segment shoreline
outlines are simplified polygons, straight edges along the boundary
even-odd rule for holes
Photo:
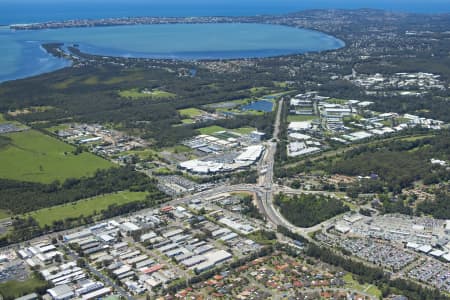
[[[425,12],[402,10],[398,10],[386,8],[364,7],[345,8],[345,7],[325,7],[316,9],[312,8],[298,9],[281,13],[268,13],[244,15],[218,15],[166,16],[162,15],[158,16],[128,16],[106,17],[87,18],[40,21],[25,23],[20,23],[0,24],[0,27],[6,26],[11,29],[22,30],[29,30],[50,29],[80,27],[93,27],[123,25],[150,24],[190,23],[229,22],[230,19],[239,20],[250,22],[255,22],[256,19],[260,19],[284,17],[288,17],[297,14],[303,14],[319,10],[326,12],[337,11],[349,12],[362,11],[369,11],[390,13],[428,16],[435,15],[445,15],[450,16],[450,11],[439,10],[430,12]]]
[[[42,30],[51,29],[74,28],[103,27],[121,26],[144,25],[175,24],[206,24],[210,23],[214,24],[227,23],[258,23],[262,20],[265,21],[269,18],[272,19],[282,17],[288,15],[264,15],[262,16],[240,17],[228,17],[224,16],[218,17],[214,16],[210,17],[133,17],[115,18],[93,19],[65,20],[67,21],[53,21],[25,24],[11,24],[7,26],[12,30]]]
[[[241,51],[243,55],[230,55],[225,51],[213,51],[211,56],[201,52],[185,53],[172,53],[172,55],[160,53],[147,53],[136,51],[128,51],[121,53],[114,53],[114,51],[105,51],[101,52],[101,48],[95,47],[90,51],[82,43],[78,43],[80,53],[98,59],[101,57],[105,57],[123,59],[144,60],[149,59],[157,61],[171,60],[186,61],[202,61],[249,60],[291,56],[300,55],[307,53],[329,51],[341,49],[347,46],[346,41],[334,35],[312,28],[306,28],[290,24],[280,23],[281,16],[265,16],[256,18],[251,21],[246,18],[244,23],[242,18],[227,17],[219,19],[215,18],[200,19],[196,18],[189,18],[189,22],[184,18],[170,19],[174,22],[167,23],[165,18],[156,18],[158,22],[147,23],[143,24],[138,23],[126,24],[123,23],[119,24],[113,23],[103,26],[79,26],[51,28],[50,29],[89,28],[100,27],[112,27],[164,25],[173,25],[182,24],[191,25],[214,24],[257,24],[275,26],[280,26],[320,33],[336,40],[336,44],[331,48],[322,50],[320,49],[314,51],[310,50],[301,50],[287,52],[271,53],[266,51],[265,53],[256,53],[259,51]],[[0,83],[18,79],[22,79],[54,71],[73,66],[74,59],[77,55],[73,53],[66,53],[61,57],[58,53],[51,51],[45,46],[49,43],[45,41],[38,41],[39,48],[44,49],[49,57],[62,59],[70,65],[40,73],[33,74],[29,76],[20,76],[9,79],[3,78]],[[48,28],[42,28],[38,29],[26,29],[16,30],[18,32],[46,30]],[[67,46],[71,46],[73,42],[57,42],[55,41],[50,43],[59,43]],[[261,22],[260,18],[266,19]],[[21,26],[29,26],[29,24],[23,25]],[[270,21],[266,20],[270,17]],[[156,19],[152,18],[153,22]]]

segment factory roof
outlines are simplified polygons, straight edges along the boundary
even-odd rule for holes
[[[297,131],[310,129],[311,127],[311,121],[303,121],[301,122],[293,122],[289,123],[288,129],[292,131]]]
[[[136,231],[140,229],[140,227],[133,223],[129,222],[124,222],[126,223],[122,223],[120,227],[122,228],[120,229],[131,232],[132,231]]]
[[[47,291],[54,299],[56,298],[60,299],[65,298],[69,298],[73,296],[74,294],[73,290],[72,289],[69,285],[65,284],[61,285],[59,285],[53,288],[47,290]]]
[[[289,133],[289,137],[293,139],[300,140],[307,140],[311,139],[311,136],[303,134],[297,133],[293,132],[295,133]]]
[[[444,251],[436,249],[429,253],[430,255],[436,257],[440,257],[444,255],[445,254],[447,254]]]
[[[430,252],[432,249],[432,247],[428,245],[424,245],[420,247],[417,250],[421,252],[426,253]]]
[[[222,169],[224,165],[223,163],[219,163],[211,161],[203,161],[195,159],[196,160],[191,160],[183,162],[180,163],[180,168],[184,168],[196,173],[202,173],[206,174],[212,172],[216,172]]]
[[[65,235],[64,238],[66,241],[70,241],[76,239],[85,237],[91,235],[91,231],[87,229],[85,230],[79,231],[71,234]]]
[[[235,160],[236,161],[256,161],[260,156],[264,148],[262,145],[254,145],[246,148],[246,150],[238,156]]]

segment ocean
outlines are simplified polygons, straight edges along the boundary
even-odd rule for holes
[[[245,16],[265,14],[281,14],[308,9],[323,8],[339,8],[348,9],[369,8],[382,9],[392,11],[402,11],[420,13],[435,13],[450,12],[450,0],[318,0],[126,0],[2,0],[0,4],[0,25],[7,25],[17,23],[27,23],[54,20],[62,20],[86,18],[96,19],[107,17],[140,16]]]
[[[344,1],[332,0],[219,0],[49,0],[1,0],[0,5],[0,25],[30,23],[57,20],[84,19],[96,19],[112,17],[141,16],[248,16],[266,14],[283,14],[312,8],[341,8],[345,9],[370,8],[421,13],[441,13],[450,11],[450,0],[350,0]],[[340,42],[323,35],[330,44],[325,43],[321,48],[320,41],[313,47],[303,31],[303,45],[292,45],[287,41],[280,41],[286,35],[280,34],[275,43],[255,43],[256,47],[244,48],[245,39],[235,40],[232,48],[225,48],[229,44],[212,43],[210,39],[207,44],[196,41],[194,36],[191,43],[188,39],[181,39],[186,47],[177,48],[176,39],[172,39],[169,44],[165,41],[165,46],[173,49],[163,49],[147,48],[151,43],[142,43],[142,37],[136,29],[120,29],[115,31],[126,31],[119,38],[106,29],[97,28],[93,29],[56,30],[50,34],[46,31],[30,33],[14,33],[4,27],[0,27],[0,82],[45,73],[67,66],[69,62],[49,56],[39,45],[44,41],[54,41],[72,43],[80,42],[82,50],[97,54],[129,56],[188,58],[218,58],[249,57],[288,54],[295,52],[316,51],[337,48]],[[120,47],[104,40],[106,36],[113,39]],[[188,35],[186,29],[177,28],[179,34]],[[233,34],[225,31],[220,34],[233,38]],[[257,31],[250,33],[256,38],[262,33]],[[204,48],[189,49],[196,43]],[[279,44],[278,48],[272,45]]]

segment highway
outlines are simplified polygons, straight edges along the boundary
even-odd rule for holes
[[[202,199],[226,193],[239,192],[250,192],[256,194],[256,203],[258,208],[272,228],[276,228],[279,224],[301,235],[306,239],[311,240],[308,233],[319,229],[323,226],[326,226],[328,221],[310,228],[304,228],[296,227],[284,218],[275,207],[273,203],[274,194],[279,192],[292,193],[315,193],[313,192],[293,190],[288,187],[282,186],[274,185],[274,170],[275,156],[277,149],[278,136],[280,131],[281,119],[281,115],[284,99],[280,99],[278,103],[272,140],[268,141],[264,143],[265,150],[262,158],[257,166],[259,175],[257,184],[222,185],[211,189],[181,198],[175,199],[164,205],[178,205],[194,199],[202,198]]]
[[[281,225],[309,240],[311,240],[309,233],[316,231],[332,222],[332,219],[312,227],[308,228],[301,228],[294,225],[284,218],[275,207],[273,202],[274,194],[281,192],[289,194],[302,193],[320,193],[300,190],[293,190],[288,187],[275,185],[273,181],[274,177],[274,171],[275,157],[277,149],[277,144],[279,140],[280,127],[281,123],[281,116],[284,100],[282,98],[279,102],[274,125],[273,138],[265,144],[266,150],[262,160],[259,165],[259,172],[258,187],[254,187],[257,197],[257,206],[260,211],[274,227]]]
[[[265,144],[266,149],[265,154],[262,159],[262,163],[260,165],[264,166],[264,172],[259,171],[260,175],[259,180],[259,191],[257,199],[258,207],[263,215],[265,215],[268,221],[272,223],[275,227],[281,225],[291,229],[293,225],[282,217],[273,205],[273,197],[274,193],[273,186],[273,180],[275,157],[277,149],[277,143],[279,139],[280,126],[281,122],[281,115],[283,104],[283,98],[278,103],[278,108],[276,114],[272,139]]]
[[[261,160],[258,164],[258,169],[259,175],[257,184],[223,185],[192,195],[187,196],[183,198],[175,199],[164,205],[178,205],[189,201],[193,199],[203,198],[203,199],[225,193],[238,192],[242,191],[254,193],[256,196],[256,203],[258,208],[273,228],[281,225],[301,235],[310,240],[308,233],[319,228],[321,224],[311,228],[300,228],[293,225],[282,216],[274,206],[273,201],[274,193],[281,191],[292,192],[288,187],[274,185],[273,180],[275,156],[277,147],[278,136],[280,129],[282,104],[284,100],[280,100],[274,126],[273,139],[265,143],[265,151]]]
[[[255,195],[257,207],[266,218],[269,228],[275,228],[279,225],[283,226],[301,235],[308,240],[312,240],[307,233],[321,228],[322,224],[317,225],[311,228],[300,228],[293,225],[282,216],[274,206],[273,201],[274,194],[282,191],[287,193],[296,191],[283,186],[274,185],[273,179],[275,156],[277,148],[278,135],[280,130],[281,116],[283,101],[282,98],[279,103],[274,126],[273,139],[264,143],[265,150],[263,156],[257,166],[259,175],[257,184],[246,184],[230,185],[226,184],[219,186],[194,194],[181,198],[174,199],[163,204],[164,206],[169,205],[176,206],[194,199],[204,199],[222,194],[236,192],[249,192]],[[128,300],[134,299],[124,289],[109,278],[97,270],[87,262],[86,266],[90,272],[99,277],[101,281],[112,287],[124,298]],[[66,249],[68,255],[75,261],[80,258],[75,252],[59,241],[60,246]],[[47,235],[50,238],[55,237],[80,230],[77,228]],[[280,241],[289,243],[294,245],[291,240],[279,234],[277,234]],[[154,208],[148,208],[136,213],[144,213],[147,211],[154,210]],[[11,245],[12,248],[18,245]]]

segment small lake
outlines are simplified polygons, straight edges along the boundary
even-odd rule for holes
[[[241,108],[242,111],[254,110],[256,111],[271,112],[273,109],[273,102],[264,100],[259,100],[246,105],[242,107]]]
[[[336,49],[344,46],[344,42],[321,32],[277,25],[237,23],[208,23],[206,24],[170,24],[73,28],[43,30],[13,31],[6,27],[0,28],[0,81],[26,77],[52,71],[70,64],[66,61],[55,58],[45,53],[41,46],[44,43],[54,42],[63,43],[67,45],[78,44],[81,51],[92,54],[114,56],[188,60],[211,59],[228,59],[266,57]]]

